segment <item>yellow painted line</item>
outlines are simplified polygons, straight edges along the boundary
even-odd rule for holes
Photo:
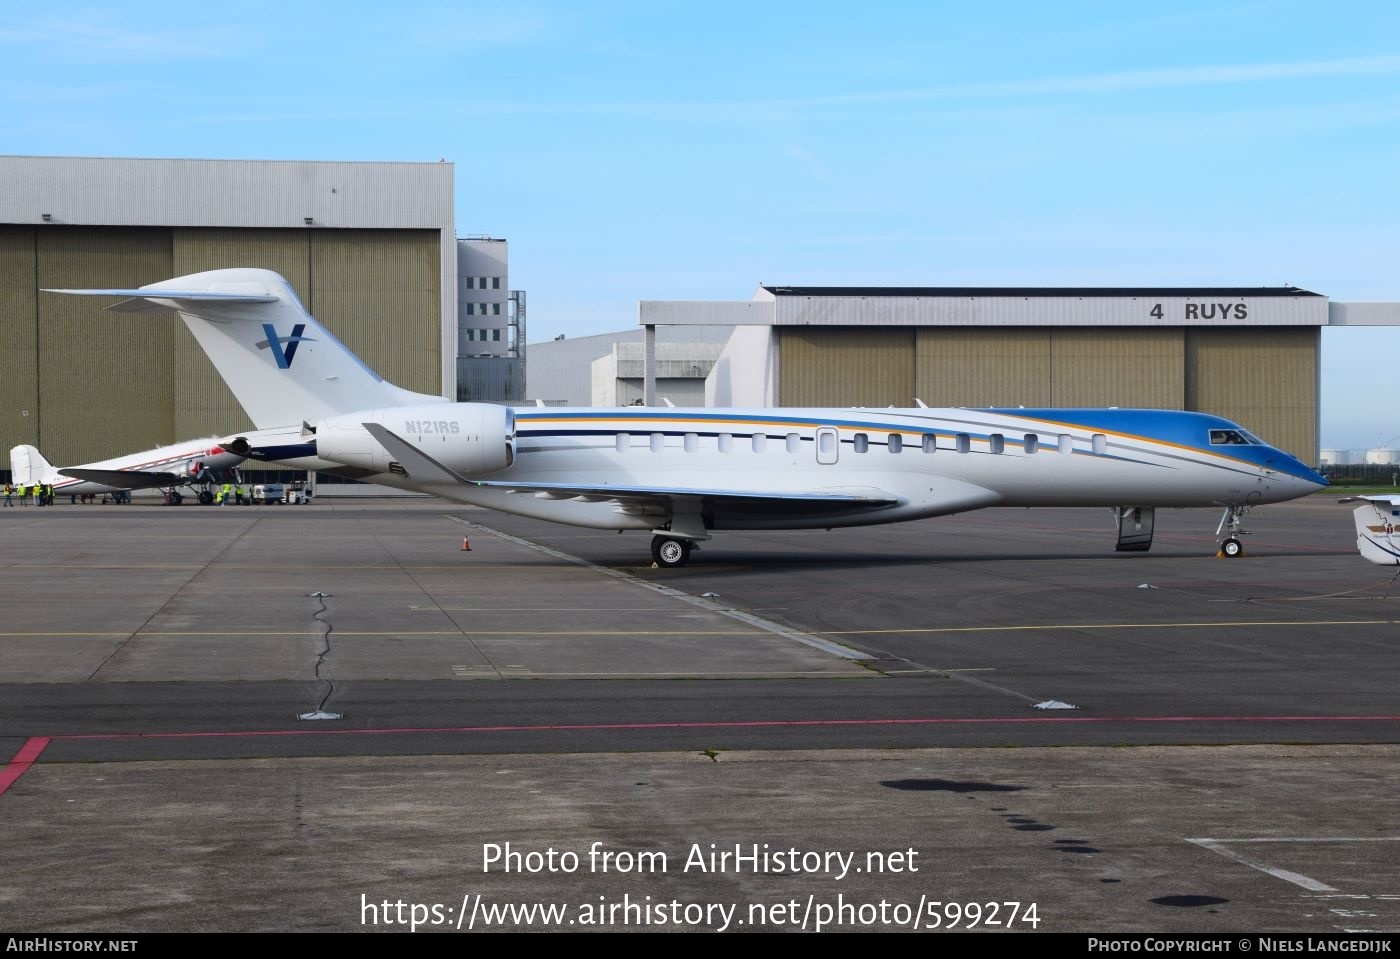
[[[1083,624],[1048,624],[971,627],[909,628],[858,630],[827,630],[823,632],[834,635],[953,633],[1017,631],[1145,629],[1198,628],[1309,626],[1394,625],[1397,621],[1390,620],[1355,620],[1327,621],[1269,621],[1247,622],[1230,621],[1218,622]]]

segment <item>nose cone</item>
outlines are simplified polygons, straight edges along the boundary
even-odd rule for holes
[[[1287,485],[1294,491],[1293,496],[1307,495],[1329,486],[1327,478],[1289,454],[1275,450],[1277,470],[1289,478]]]
[[[1291,467],[1288,471],[1297,478],[1320,489],[1327,487],[1329,483],[1327,478],[1312,468],[1293,457],[1289,457]]]

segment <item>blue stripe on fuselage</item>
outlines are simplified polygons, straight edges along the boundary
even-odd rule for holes
[[[1326,479],[1290,454],[1269,445],[1231,445],[1211,444],[1208,437],[1211,429],[1244,429],[1237,424],[1218,416],[1199,412],[1131,409],[1016,409],[986,408],[985,412],[1020,416],[1087,429],[1124,434],[1172,443],[1192,450],[1230,458],[1253,465],[1279,471],[1321,486],[1327,486]]]

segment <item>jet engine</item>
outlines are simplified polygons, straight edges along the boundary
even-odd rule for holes
[[[308,424],[302,437],[315,443],[317,457],[352,467],[411,476],[428,465],[415,453],[462,477],[495,473],[510,466],[514,458],[515,424],[513,411],[509,407],[472,403],[442,403],[378,409],[329,417]],[[365,424],[375,424],[373,433]]]

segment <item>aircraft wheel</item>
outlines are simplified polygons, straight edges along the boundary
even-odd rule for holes
[[[208,490],[201,490],[198,494],[198,500],[200,504],[205,506],[212,505],[214,501],[214,494]]]
[[[1220,549],[1223,556],[1230,558],[1234,558],[1243,555],[1244,551],[1243,544],[1237,539],[1232,537],[1226,539],[1221,545]]]
[[[688,562],[691,550],[691,544],[689,540],[665,536],[655,536],[652,541],[651,551],[654,562],[660,568],[675,568],[683,566]]]

